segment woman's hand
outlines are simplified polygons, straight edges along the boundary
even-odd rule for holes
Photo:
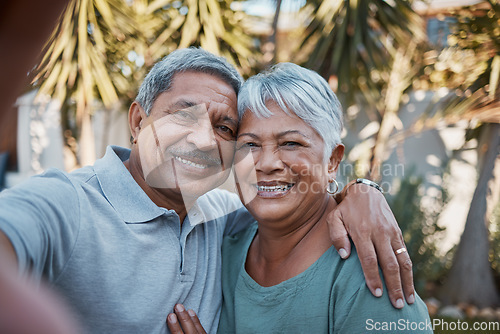
[[[331,237],[334,245],[343,259],[349,257],[351,249],[348,234],[356,247],[364,273],[367,285],[374,296],[381,297],[383,290],[383,285],[379,274],[378,263],[382,269],[391,302],[395,308],[404,308],[404,299],[411,305],[415,300],[412,269],[412,263],[405,246],[401,231],[383,194],[378,190],[366,184],[361,184],[352,182],[344,188],[345,189],[334,198],[340,203],[335,210],[331,212],[327,218]],[[396,250],[401,250],[396,254]]]
[[[167,317],[167,324],[169,329],[172,334],[206,334],[206,332],[202,326],[195,312],[191,310],[186,311],[182,304],[176,304],[174,308],[174,313],[170,313]]]

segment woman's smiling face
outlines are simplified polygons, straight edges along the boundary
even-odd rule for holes
[[[245,113],[240,123],[235,156],[235,172],[240,195],[247,208],[258,221],[281,221],[286,218],[290,219],[299,218],[310,212],[316,211],[329,199],[326,190],[329,179],[333,177],[339,161],[335,158],[333,172],[330,157],[324,158],[324,141],[315,130],[296,115],[285,113],[275,102],[268,102],[265,106],[274,114],[267,118],[260,118],[250,111]]]

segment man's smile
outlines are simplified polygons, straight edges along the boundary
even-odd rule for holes
[[[204,164],[195,163],[195,162],[189,160],[176,156],[174,156],[175,159],[180,162],[189,166],[190,166],[201,169],[205,169],[209,167],[208,165]]]

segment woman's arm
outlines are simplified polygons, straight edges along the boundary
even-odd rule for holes
[[[358,183],[354,179],[339,193],[334,197],[339,204],[328,216],[328,222],[332,241],[343,260],[350,256],[350,247],[349,236],[356,247],[364,273],[367,285],[374,296],[379,297],[383,294],[383,286],[378,268],[380,264],[391,302],[395,308],[403,308],[405,298],[408,304],[412,304],[415,300],[412,270],[412,263],[406,249],[401,231],[387,202],[381,191],[370,185]],[[398,254],[394,253],[398,250]]]

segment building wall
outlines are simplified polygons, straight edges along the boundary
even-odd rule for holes
[[[42,172],[50,168],[57,168],[69,171],[75,168],[75,158],[63,141],[59,103],[48,99],[40,98],[35,101],[36,92],[32,91],[20,97],[17,101],[17,119],[15,123],[10,119],[10,128],[15,128],[17,133],[16,140],[17,169],[6,174],[6,187],[11,187],[31,176]],[[92,129],[94,133],[95,151],[95,160],[103,156],[107,145],[116,145],[130,147],[130,135],[127,116],[127,112],[116,110],[106,110],[98,105],[92,120]]]

